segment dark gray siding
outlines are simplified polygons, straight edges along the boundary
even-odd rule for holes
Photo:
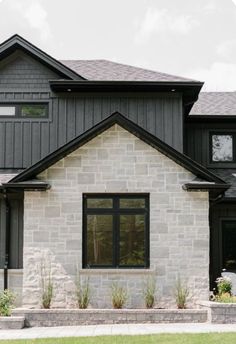
[[[22,268],[23,264],[23,194],[19,193],[20,194],[13,194],[9,195],[9,200],[11,212],[10,229],[10,247],[9,264],[9,268]],[[5,203],[0,193],[0,269],[4,268],[5,248],[5,228],[6,221],[5,214]]]
[[[190,157],[194,160],[205,166],[214,168],[217,167],[221,167],[219,164],[217,166],[210,164],[210,132],[229,132],[236,131],[236,123],[232,122],[214,122],[208,123],[204,122],[200,123],[187,123],[185,127],[185,145],[184,152]],[[227,167],[236,167],[235,163],[231,166],[227,163]],[[222,167],[226,168],[224,164]]]
[[[182,151],[183,147],[182,112],[182,100],[181,95],[163,94],[98,94],[82,94],[84,95],[54,97],[49,100],[49,118],[40,120],[20,119],[0,119],[0,138],[1,142],[0,155],[0,168],[24,168],[29,166],[64,144],[93,126],[116,111],[121,113],[142,127],[178,150]],[[45,93],[31,93],[23,94],[24,98],[33,99],[38,98],[46,100],[49,94]],[[8,93],[1,93],[0,98],[9,97]],[[19,98],[18,94],[14,93],[12,96]]]
[[[59,79],[58,75],[51,70],[22,52],[17,51],[11,55],[0,63],[0,91],[9,91],[13,92],[14,91],[18,92],[21,90],[30,90],[31,92],[36,90],[41,91],[50,91],[48,80],[55,79]]]
[[[210,237],[211,241],[210,267],[210,272],[211,288],[215,287],[215,283],[216,278],[220,276],[222,271],[220,270],[223,268],[222,263],[222,227],[221,229],[222,220],[232,220],[236,221],[236,204],[230,203],[218,203],[220,204],[213,205],[210,209],[210,229],[211,233]]]
[[[5,207],[4,202],[0,194],[0,268],[3,268],[4,264],[5,250],[5,214]]]

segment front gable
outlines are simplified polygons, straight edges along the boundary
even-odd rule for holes
[[[46,66],[58,75],[60,75],[60,78],[74,80],[84,80],[84,78],[66,66],[32,44],[20,36],[18,35],[14,35],[7,40],[0,44],[0,62],[9,56],[17,50],[23,51],[23,52]]]
[[[58,79],[61,77],[59,75],[49,68],[20,50],[17,50],[0,62],[0,90],[4,92],[16,90],[14,91],[18,92],[24,90],[29,90],[30,92],[39,90],[42,91],[50,91],[50,87],[49,82],[50,79]]]
[[[79,136],[47,156],[12,179],[10,180],[8,184],[15,184],[26,181],[35,177],[42,172],[59,161],[64,157],[75,151],[78,148],[83,146],[88,142],[116,124],[117,124],[135,137],[140,139],[140,141],[145,143],[166,156],[179,165],[183,167],[200,179],[196,182],[194,181],[193,189],[196,189],[196,185],[198,185],[198,189],[218,189],[220,194],[230,186],[221,179],[183,154],[177,151],[142,128],[119,113],[116,112]],[[191,189],[191,184],[188,183],[188,189]]]

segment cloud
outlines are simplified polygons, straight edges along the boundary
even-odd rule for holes
[[[197,26],[198,22],[191,17],[193,16],[187,15],[174,13],[170,13],[167,9],[156,9],[149,7],[146,11],[143,19],[139,25],[138,31],[136,37],[136,41],[141,41],[145,40],[151,36],[155,34],[163,34],[161,33],[187,35],[193,27]]]
[[[228,40],[224,41],[218,45],[216,50],[218,55],[223,58],[226,59],[234,59],[235,61],[236,53],[236,39],[231,39],[233,40]],[[236,3],[236,0],[235,1]]]
[[[236,0],[232,0],[232,1],[236,6]]]
[[[193,71],[188,73],[188,76],[197,80],[201,80],[205,82],[204,89],[206,91],[236,91],[236,64],[232,63],[215,62],[208,68],[204,68]]]
[[[41,39],[44,40],[48,40],[52,38],[52,34],[50,26],[47,19],[47,13],[46,11],[40,2],[40,1],[36,0],[30,1],[32,0],[26,0],[22,1],[16,0],[8,0],[7,3],[11,10],[18,12],[19,15],[28,23],[31,28],[36,29],[39,33]]]

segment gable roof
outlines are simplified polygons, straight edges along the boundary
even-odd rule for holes
[[[224,181],[199,164],[174,149],[173,148],[145,130],[116,111],[110,116],[82,134],[50,154],[16,176],[9,181],[9,183],[23,182],[36,177],[40,173],[51,166],[76,149],[80,147],[115,124],[119,125],[131,133],[156,149],[198,177],[203,179],[208,182],[216,184],[224,189],[229,187]]]
[[[190,115],[219,116],[236,116],[236,92],[201,92],[199,95],[198,101],[194,104],[190,113]]]
[[[106,81],[144,81],[179,82],[186,82],[197,81],[190,79],[150,70],[119,63],[107,60],[61,60],[62,63],[81,75],[87,80]]]
[[[0,44],[0,61],[4,59],[4,58],[8,56],[17,49],[19,49],[25,52],[34,58],[53,70],[63,77],[65,77],[74,80],[85,80],[79,74],[60,62],[49,55],[19,35],[16,34]]]

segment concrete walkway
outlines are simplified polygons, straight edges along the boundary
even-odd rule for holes
[[[108,325],[99,325],[56,327],[27,328],[20,330],[0,330],[0,339],[31,339],[36,338],[71,337],[93,336],[108,335],[145,335],[149,334],[172,333],[198,333],[221,332],[236,332],[236,324],[210,324],[206,323],[198,324],[188,324],[130,324]]]

